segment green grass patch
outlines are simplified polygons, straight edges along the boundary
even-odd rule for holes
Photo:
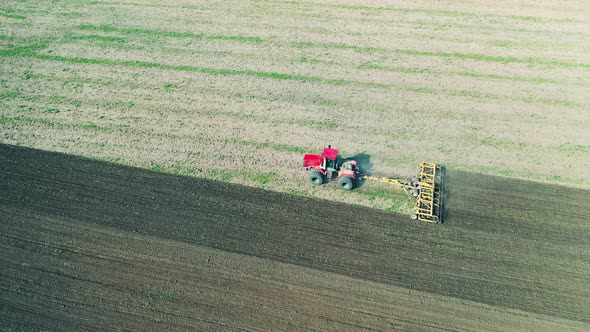
[[[167,172],[167,168],[163,167],[165,166],[157,165],[153,165],[149,167],[149,169],[156,172],[160,172],[164,173]]]
[[[309,63],[313,64],[320,63],[320,60],[316,59],[318,58],[313,58],[305,56],[303,56],[299,58],[299,62],[304,63]]]
[[[542,104],[558,106],[587,108],[588,106],[584,104],[580,104],[569,100],[531,97],[512,97],[480,92],[468,90],[459,90],[437,89],[424,87],[418,88],[401,86],[397,89],[419,93],[434,94],[442,94],[459,97],[465,97],[482,100],[508,100],[518,102],[522,102],[530,104]]]
[[[55,95],[54,95],[46,97],[44,96],[27,96],[30,98],[34,98],[38,100],[47,99],[47,101],[54,103],[64,103],[69,104],[73,106],[78,107],[82,106],[82,100],[70,98],[70,97]]]
[[[509,47],[513,46],[514,43],[510,41],[502,40],[493,40],[495,41],[490,41],[487,43],[493,46],[500,47]]]
[[[90,34],[88,35],[72,36],[73,39],[92,40],[102,41],[106,42],[125,43],[127,42],[127,39],[123,37],[115,36],[108,36],[102,35]]]
[[[512,170],[506,169],[496,169],[495,172],[498,175],[506,176],[508,177],[513,176],[514,172]]]
[[[474,12],[457,11],[440,9],[414,8],[391,7],[348,4],[326,3],[315,3],[296,1],[292,1],[282,2],[281,0],[280,4],[301,5],[307,8],[311,6],[332,8],[336,8],[366,12],[386,12],[413,13],[424,14],[430,16],[434,15],[441,16],[459,17],[466,18],[486,18],[493,19],[494,23],[498,19],[507,19],[520,20],[528,22],[563,22],[567,23],[578,22],[577,20],[569,19],[552,19],[529,16],[509,15],[509,16],[491,13],[485,14]],[[256,0],[260,2],[278,2],[273,0]]]
[[[165,83],[164,82],[163,87],[167,92],[170,92],[178,88],[178,85],[174,83]]]
[[[588,105],[579,103],[573,101],[562,99],[536,98],[538,97],[516,97],[510,99],[512,100],[531,104],[535,104],[539,103],[549,105],[569,107],[569,108],[574,107],[579,107],[585,109],[589,106]]]
[[[211,170],[206,173],[206,177],[215,180],[224,182],[228,182],[232,180],[236,176],[236,172],[227,170]]]
[[[419,162],[417,157],[413,155],[397,155],[397,156],[390,158],[383,158],[381,159],[389,165],[396,166],[418,165],[420,163]],[[418,141],[424,140],[419,136],[417,136],[421,138],[415,140]]]
[[[3,92],[5,93],[0,93],[0,100],[11,99],[17,98],[21,96],[22,94],[18,92]]]
[[[60,12],[56,15],[63,17],[71,19],[75,19],[85,17],[87,14],[83,12]]]
[[[380,70],[394,72],[403,73],[416,74],[429,73],[427,74],[434,73],[441,73],[430,69],[425,68],[409,67],[401,67],[385,66],[372,63],[363,63],[356,68],[363,70],[365,69],[376,70]]]
[[[437,151],[443,153],[443,154],[448,156],[449,155],[453,152],[453,149],[449,147],[445,146],[440,146],[436,147],[436,149]]]
[[[365,190],[361,192],[364,195],[371,201],[375,201],[378,198],[385,199],[389,199],[393,197],[395,197],[391,190],[379,189],[373,189],[371,190]]]
[[[324,129],[336,129],[341,127],[346,124],[344,123],[333,120],[318,121],[314,120],[295,120],[291,122],[290,123],[301,126],[313,128]]]
[[[38,54],[35,51],[47,48],[48,44],[44,43],[38,43],[34,44],[20,46],[16,46],[8,49],[0,50],[0,56],[15,56],[30,57],[34,57]]]
[[[55,123],[46,119],[29,117],[27,116],[10,116],[0,115],[0,124],[17,123],[39,124],[45,125],[48,126],[53,126]]]
[[[135,107],[134,102],[111,100],[100,100],[94,101],[81,99],[77,99],[65,96],[55,95],[48,96],[40,95],[28,95],[20,93],[6,93],[4,96],[0,95],[0,99],[19,99],[32,102],[48,102],[54,104],[66,104],[70,105],[74,107],[80,107],[84,104],[89,104],[97,105],[106,106],[110,108],[116,107],[120,108],[124,110],[129,110]]]
[[[288,187],[285,192],[291,195],[302,197],[310,197],[311,195],[303,191],[297,189],[289,188]]]
[[[116,123],[115,128],[121,131],[124,131],[131,128],[132,127],[128,124],[117,124]]]
[[[473,13],[455,11],[413,8],[388,7],[378,6],[356,5],[341,4],[315,3],[304,2],[298,1],[287,1],[286,4],[295,5],[316,6],[320,7],[337,8],[352,10],[363,11],[367,12],[370,11],[389,11],[407,13],[413,13],[436,14],[450,16],[473,16]],[[272,2],[270,1],[264,1],[267,2]]]
[[[86,24],[84,25],[79,25],[77,28],[81,30],[91,31],[112,32],[116,32],[131,35],[144,35],[168,37],[179,38],[205,39],[212,40],[223,40],[256,43],[262,43],[263,39],[259,37],[232,35],[206,35],[198,33],[159,30],[136,28],[132,28],[118,27],[110,25],[90,25]]]
[[[388,50],[372,47],[365,47],[340,43],[325,43],[303,42],[291,42],[289,46],[296,48],[318,48],[337,49],[352,50],[356,52],[363,53],[375,53],[379,51],[388,51]]]
[[[472,120],[476,118],[476,116],[469,114],[462,113],[449,111],[444,111],[446,112],[439,112],[440,117],[443,118],[458,121],[463,121]]]
[[[493,56],[481,54],[469,53],[436,52],[412,50],[396,50],[396,52],[400,54],[422,56],[432,56],[448,58],[465,59],[490,62],[503,63],[521,63],[543,65],[565,67],[569,67],[590,68],[590,63],[579,63],[559,60],[551,59],[545,59],[529,57],[527,58],[507,57],[501,56]]]
[[[109,131],[109,128],[101,126],[98,125],[92,122],[87,122],[89,123],[84,123],[76,125],[78,127],[87,130],[91,130],[104,132]]]
[[[259,185],[265,185],[270,182],[279,178],[278,174],[274,172],[260,172],[262,173],[254,172],[246,172],[242,174],[240,173],[241,177],[242,176],[246,179],[251,182],[253,182]]]
[[[492,74],[484,74],[469,72],[450,72],[447,74],[452,75],[468,77],[481,78],[491,79],[504,80],[518,81],[534,83],[548,83],[565,84],[569,84],[571,83],[540,77],[530,77],[512,76],[508,76]]]
[[[539,17],[529,16],[518,16],[514,15],[509,17],[519,20],[522,20],[530,22],[542,22],[543,20],[543,19]]]
[[[558,151],[566,153],[569,155],[571,155],[590,154],[590,145],[577,145],[569,143],[563,143],[565,144],[560,144],[557,148]]]
[[[1,13],[0,12],[0,16],[7,18],[19,20],[25,20],[27,16],[15,14]]]
[[[497,138],[491,136],[483,139],[479,141],[480,144],[486,146],[490,146],[498,149],[502,149],[506,148],[511,149],[523,149],[529,146],[526,142],[517,142],[497,139]]]
[[[83,24],[76,27],[80,30],[91,31],[98,31],[108,33],[116,32],[123,33],[131,35],[154,35],[170,37],[183,38],[194,38],[199,39],[203,37],[203,34],[198,34],[186,32],[180,32],[159,30],[155,30],[136,28],[130,28],[118,27],[110,25],[95,25]]]
[[[421,131],[417,131],[413,129],[404,128],[402,127],[392,131],[388,137],[395,142],[400,141],[424,141],[429,136]]]
[[[178,175],[186,175],[190,176],[195,174],[197,171],[193,169],[186,168],[178,165],[176,165],[172,167],[168,167],[158,164],[154,164],[156,165],[151,165],[147,168],[155,172],[165,173],[169,174]]]
[[[235,41],[244,42],[255,43],[255,44],[264,42],[263,41],[263,39],[259,37],[253,36],[249,36],[229,35],[207,35],[203,37],[210,40],[224,40]]]
[[[562,176],[558,175],[549,175],[545,177],[546,180],[554,182],[562,182],[564,181]]]
[[[106,132],[115,130],[124,131],[128,130],[130,127],[129,125],[121,124],[105,126],[102,126],[92,122],[78,123],[70,123],[57,121],[53,119],[49,120],[45,118],[39,118],[19,115],[17,116],[12,116],[0,115],[0,124],[16,123],[33,124],[38,124],[51,127],[59,127],[66,128],[66,127],[98,132]],[[51,114],[55,114],[59,112],[59,110],[50,108],[43,111],[41,113]]]
[[[552,59],[546,59],[530,57],[525,58],[498,56],[492,56],[483,54],[469,53],[438,52],[396,49],[398,50],[372,47],[364,47],[339,43],[323,43],[301,42],[294,42],[289,45],[296,48],[314,48],[341,49],[348,49],[363,53],[396,53],[405,55],[422,56],[431,56],[449,58],[464,59],[489,62],[504,63],[522,63],[540,65],[563,67],[567,67],[590,68],[590,63],[581,63]],[[397,67],[390,67],[391,71],[409,72],[422,71],[428,72],[428,69]],[[370,64],[360,64],[359,69],[388,69],[385,67],[368,63]],[[505,44],[509,42],[502,42]]]
[[[276,151],[282,152],[305,153],[313,153],[313,150],[303,147],[295,146],[284,144],[279,144],[267,142],[257,142],[239,139],[240,138],[233,138],[229,140],[232,143],[243,145],[252,146],[258,148],[267,148]]]
[[[43,113],[50,114],[56,114],[60,112],[60,110],[56,108],[45,108],[47,109],[43,110]]]

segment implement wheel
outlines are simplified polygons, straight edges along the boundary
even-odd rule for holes
[[[341,189],[346,190],[352,190],[354,185],[353,186],[353,181],[351,177],[347,176],[342,176],[339,180],[338,184]]]
[[[321,172],[317,171],[312,171],[309,176],[309,180],[312,185],[316,186],[320,185],[324,183],[324,176]]]

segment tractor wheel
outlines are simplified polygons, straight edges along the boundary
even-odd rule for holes
[[[349,190],[353,189],[353,180],[351,177],[347,176],[342,176],[339,180],[338,184],[341,189],[345,190]]]
[[[311,184],[315,186],[320,185],[324,183],[324,176],[321,172],[317,171],[312,171],[309,176],[309,180]]]

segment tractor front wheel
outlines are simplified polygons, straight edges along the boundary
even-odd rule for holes
[[[324,176],[321,172],[317,171],[312,171],[309,176],[309,180],[311,184],[315,186],[320,185],[324,183]]]
[[[338,184],[341,189],[345,190],[349,190],[353,189],[353,180],[351,177],[347,176],[342,176],[339,180]]]

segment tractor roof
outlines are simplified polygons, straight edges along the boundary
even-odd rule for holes
[[[323,151],[322,156],[328,158],[326,159],[335,160],[337,159],[338,151],[337,149],[328,148],[324,148]]]

